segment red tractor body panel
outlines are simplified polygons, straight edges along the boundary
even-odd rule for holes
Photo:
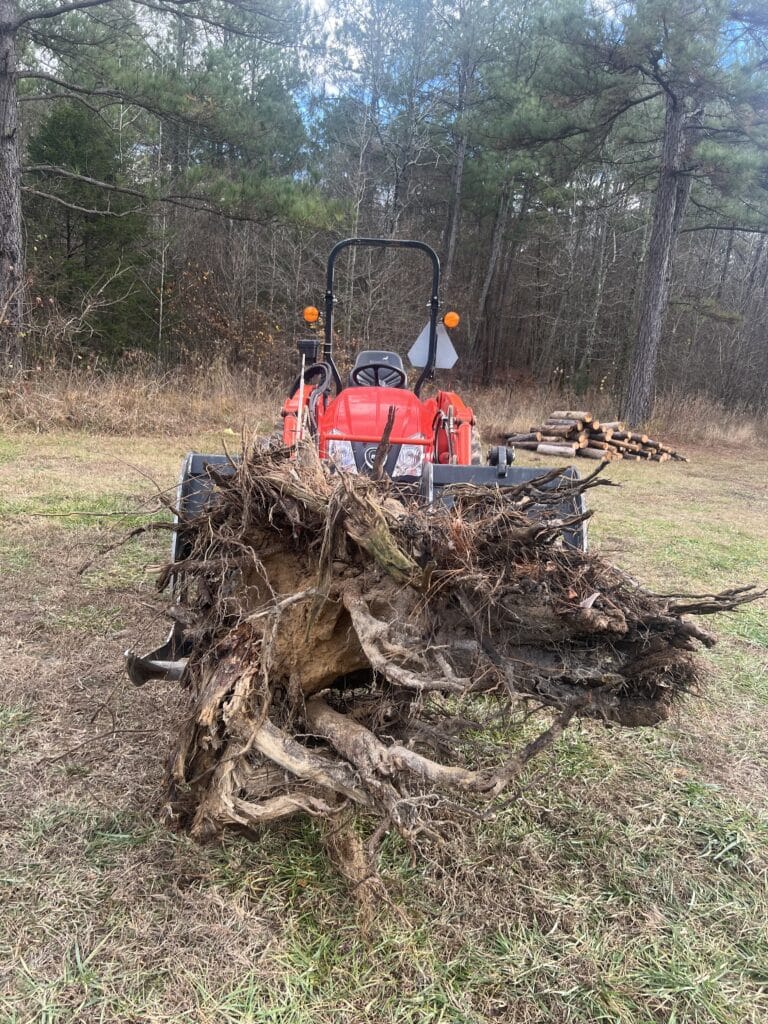
[[[316,437],[320,458],[328,458],[328,441],[375,443],[382,439],[391,407],[395,408],[395,418],[389,444],[423,445],[425,461],[446,464],[470,465],[472,460],[472,427],[474,420],[472,411],[455,393],[440,391],[436,396],[422,400],[411,392],[401,388],[379,387],[347,387],[327,403],[318,402],[315,411],[317,428]],[[283,402],[283,443],[293,446],[297,440],[299,392]],[[314,387],[307,385],[304,390],[304,405],[308,410]]]
[[[395,417],[390,439],[391,443],[422,443],[426,445],[431,441],[434,413],[429,407],[435,403],[423,402],[410,391],[387,387],[348,387],[329,403],[326,409],[317,416],[321,444],[330,438],[369,442],[380,441],[386,426],[390,408],[395,407]]]
[[[298,418],[300,392],[297,390],[294,394],[284,400],[281,412],[283,423],[283,443],[290,448],[299,441]],[[314,385],[306,384],[304,390],[304,405],[306,411]]]

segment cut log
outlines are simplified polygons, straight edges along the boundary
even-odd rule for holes
[[[591,413],[587,411],[555,411],[551,413],[550,419],[574,419],[583,421],[585,423],[592,423],[593,417]]]
[[[517,448],[524,450],[530,450],[535,451],[538,447],[540,442],[538,440],[528,441],[514,441],[510,438],[507,443]]]
[[[619,421],[614,421],[608,422],[602,421],[601,425],[603,430],[608,429],[614,431],[624,431],[624,424]]]
[[[614,431],[614,437],[620,440],[624,440],[641,444],[649,444],[649,435],[624,431]]]
[[[665,444],[651,439],[644,442],[645,446],[662,452],[665,452],[671,455],[676,454],[673,448]]]
[[[611,461],[611,457],[610,454],[603,450],[590,447],[585,447],[577,449],[576,455],[580,457],[596,460]]]
[[[589,435],[591,439],[603,441],[610,441],[614,433],[612,429],[605,429],[605,425],[602,425],[602,429],[598,431],[593,429],[591,430]]]
[[[577,419],[566,419],[550,418],[544,423],[544,428],[548,428],[554,426],[564,426],[573,428],[574,430],[581,431],[584,427],[584,421]]]
[[[539,443],[536,449],[538,454],[570,458],[574,457],[577,449],[570,446]]]
[[[568,437],[566,438],[560,436],[543,433],[541,439],[541,443],[575,447],[579,447],[579,442],[577,439]]]
[[[596,449],[611,451],[615,451],[616,450],[612,444],[606,441],[602,441],[595,438],[591,437],[589,443],[589,447]]]
[[[581,428],[578,428],[574,425],[559,425],[548,423],[542,429],[542,433],[552,436],[556,436],[575,439],[576,435],[580,433]]]
[[[533,431],[528,433],[511,434],[506,439],[508,444],[513,444],[523,442],[534,441],[538,442],[542,440],[542,435],[540,431]]]
[[[631,442],[617,440],[615,436],[611,438],[611,445],[621,451],[634,452],[638,452],[642,450],[642,445]]]

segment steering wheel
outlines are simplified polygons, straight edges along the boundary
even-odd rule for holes
[[[380,387],[402,388],[406,385],[407,379],[404,371],[390,364],[381,362],[376,362],[355,367],[351,372],[350,379],[354,385],[362,387]]]

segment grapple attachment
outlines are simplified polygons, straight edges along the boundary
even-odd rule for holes
[[[424,465],[421,480],[421,494],[428,505],[438,501],[448,506],[452,504],[451,490],[458,485],[467,484],[508,489],[542,478],[541,490],[551,491],[566,488],[581,477],[574,467],[566,467],[554,479],[546,479],[550,474],[534,467],[520,467],[511,465],[506,458],[506,449],[502,448],[496,465],[475,465],[469,466],[445,465],[429,463]],[[559,517],[565,521],[584,515],[586,511],[586,502],[583,494],[574,495],[569,493],[556,508]],[[563,530],[563,540],[567,546],[587,551],[587,525],[585,520]],[[530,505],[531,512],[538,511],[535,502]]]
[[[420,494],[427,505],[438,502],[449,507],[453,504],[452,488],[464,484],[504,488],[512,488],[542,477],[541,490],[553,491],[580,478],[574,467],[565,468],[556,478],[536,468],[513,466],[508,462],[505,449],[501,449],[495,465],[479,465],[465,466],[424,463],[420,483]],[[211,498],[215,486],[211,471],[220,477],[236,472],[238,460],[222,454],[210,455],[189,452],[183,463],[177,490],[175,525],[171,549],[171,563],[177,565],[191,554],[181,525],[202,513]],[[183,616],[180,609],[179,620],[175,622],[166,640],[159,648],[141,657],[131,650],[126,651],[126,669],[132,682],[139,687],[151,679],[178,679],[184,671],[189,651],[181,623]],[[586,512],[584,496],[569,493],[555,509],[564,522],[580,516]],[[587,547],[586,522],[580,522],[563,530],[563,538],[566,545],[583,550]],[[183,605],[184,596],[179,591],[176,580],[172,579],[177,605]],[[534,513],[537,507],[534,500],[530,507]]]
[[[190,553],[188,542],[179,526],[185,521],[192,519],[203,511],[210,500],[214,484],[208,469],[213,469],[220,475],[229,475],[235,472],[236,463],[226,455],[214,454],[188,453],[182,464],[177,488],[171,549],[171,564],[176,565],[184,560]],[[179,679],[183,672],[190,652],[181,621],[175,621],[165,642],[156,649],[141,657],[130,649],[125,652],[126,668],[129,678],[134,685],[141,686],[153,679]],[[171,583],[178,604],[183,604],[183,595],[178,592],[176,580],[172,576]]]

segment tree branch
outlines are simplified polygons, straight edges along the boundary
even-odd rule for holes
[[[102,111],[111,106],[122,104],[121,100],[115,99],[98,106],[88,102],[86,98],[80,95],[76,94],[71,95],[65,92],[59,93],[42,93],[23,95],[19,97],[19,103],[38,102],[47,102],[51,100],[62,99],[79,103],[98,117],[106,124],[110,124],[104,117]]]
[[[210,199],[189,194],[167,194],[154,197],[140,191],[111,184],[52,165],[34,165],[25,169],[29,171],[44,170],[103,189],[129,195],[141,200],[143,204],[126,211],[114,211],[110,209],[87,208],[71,202],[53,194],[41,191],[30,186],[22,186],[22,190],[32,195],[55,202],[64,207],[85,214],[101,216],[124,217],[141,212],[153,201],[181,207],[199,213],[205,213],[225,219],[239,222],[261,224],[265,223],[265,219],[225,210],[213,204]]]
[[[681,228],[681,233],[686,233],[709,230],[714,231],[718,231],[737,232],[764,235],[768,235],[768,228],[751,227],[733,224],[705,224],[701,225],[695,225]]]
[[[180,112],[161,108],[157,104],[138,95],[111,88],[79,86],[44,72],[22,70],[17,73],[17,80],[26,79],[45,81],[73,93],[73,98],[85,97],[98,97],[138,108],[163,119],[194,127],[198,130],[209,127],[201,119],[185,115]],[[65,98],[60,95],[56,96],[45,94],[40,99]],[[22,97],[26,100],[32,97]]]
[[[105,5],[112,2],[112,0],[74,0],[74,2],[67,3],[57,7],[45,8],[39,11],[28,12],[17,19],[13,26],[15,31],[29,22],[38,20],[54,18],[67,13]]]
[[[195,2],[197,0],[167,0],[167,2],[151,2],[151,0],[133,0],[137,4],[155,12],[169,14],[179,17],[185,17],[213,28],[217,28],[243,38],[254,39],[264,42],[274,42],[271,37],[225,22],[220,21],[199,12],[187,14],[188,13],[173,9],[184,4]],[[266,11],[249,8],[249,12],[271,20],[279,24],[285,24],[285,21]],[[229,6],[240,6],[236,3],[229,3]]]
[[[143,199],[147,198],[145,193],[139,190],[107,182],[55,165],[40,164],[38,165],[28,165],[23,168],[24,172],[32,172],[47,173],[77,181],[104,189],[129,195]]]
[[[78,212],[90,215],[103,216],[109,216],[119,218],[126,217],[141,211],[146,207],[137,207],[124,211],[114,211],[110,209],[105,209],[87,208],[63,199],[56,195],[38,190],[30,186],[22,186],[22,191],[31,195],[54,202],[68,209]]]
[[[19,17],[11,26],[13,32],[33,21],[48,20],[69,13],[110,4],[113,0],[74,0],[56,7],[44,8],[38,11],[31,11]],[[146,0],[133,0],[138,4],[154,11],[180,16],[184,13],[182,9],[198,3],[198,0],[166,0],[156,3]],[[265,38],[240,26],[216,20],[198,12],[189,16],[195,20],[247,38]],[[249,14],[259,16],[280,24],[286,23],[267,9],[256,9],[249,3],[247,9]],[[224,0],[226,6],[237,9],[246,6],[239,0]]]

